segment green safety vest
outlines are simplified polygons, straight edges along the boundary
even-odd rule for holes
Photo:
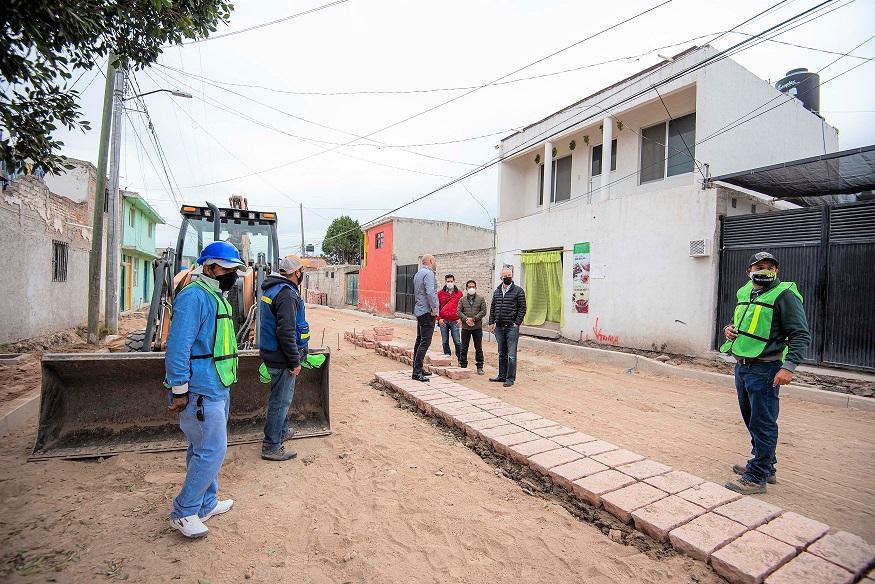
[[[193,359],[204,358],[212,358],[214,362],[218,375],[222,384],[228,387],[237,382],[238,358],[238,347],[232,319],[232,308],[227,299],[217,293],[206,283],[199,279],[187,285],[184,289],[193,286],[198,286],[207,292],[213,297],[217,304],[216,321],[216,331],[212,355],[200,355],[192,356]]]
[[[789,290],[803,301],[803,298],[794,282],[782,282],[770,289],[760,294],[755,300],[751,301],[752,282],[748,282],[737,291],[737,305],[734,312],[733,324],[739,334],[734,341],[727,341],[721,346],[720,351],[744,358],[756,358],[762,355],[769,341],[774,313],[774,303],[781,294]],[[785,347],[784,354],[788,351]]]

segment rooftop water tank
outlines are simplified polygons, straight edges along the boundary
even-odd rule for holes
[[[788,71],[787,75],[776,83],[775,86],[779,91],[792,95],[799,99],[806,108],[814,113],[819,114],[820,108],[820,79],[818,74],[810,72],[805,68],[799,68]]]

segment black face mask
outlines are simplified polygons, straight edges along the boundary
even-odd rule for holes
[[[227,292],[231,290],[236,282],[237,278],[237,272],[233,271],[216,277],[215,279],[218,281],[220,290],[224,292]]]
[[[504,284],[509,286],[512,282],[512,278],[510,277],[504,277],[502,280]]]

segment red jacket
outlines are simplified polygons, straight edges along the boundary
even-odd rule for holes
[[[463,295],[459,288],[455,288],[453,292],[448,291],[446,286],[437,291],[440,309],[438,318],[446,320],[453,321],[459,320],[458,313],[458,304]]]

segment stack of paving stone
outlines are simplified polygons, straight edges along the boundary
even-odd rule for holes
[[[752,497],[745,497],[718,485],[525,410],[446,379],[435,378],[427,385],[411,379],[408,370],[375,374],[378,382],[417,404],[422,411],[464,431],[469,437],[488,443],[498,453],[534,470],[593,506],[602,508],[622,522],[629,523],[659,542],[669,542],[676,550],[712,565],[713,569],[732,583],[757,584],[849,584],[856,582],[875,584],[874,571],[867,572],[875,563],[875,547],[852,533],[832,530],[829,526]]]
[[[323,292],[318,290],[308,290],[306,296],[306,302],[311,304],[324,305],[328,305],[328,296],[327,292]]]
[[[344,336],[345,340],[363,348],[373,348],[379,355],[391,358],[407,365],[413,365],[413,349],[404,344],[393,340],[394,336],[394,327],[375,327],[358,331],[345,331]],[[440,352],[428,352],[424,360],[424,369],[429,372],[456,380],[469,378],[472,374],[471,370],[452,366],[452,358]]]

